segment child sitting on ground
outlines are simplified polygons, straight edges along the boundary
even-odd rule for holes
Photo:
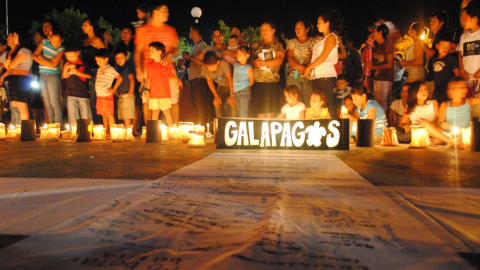
[[[480,104],[480,97],[466,98],[468,91],[465,80],[460,77],[453,77],[448,84],[447,92],[449,101],[443,102],[439,108],[439,112],[438,123],[441,128],[447,131],[451,131],[452,128],[455,127],[459,129],[464,128],[470,127],[471,116],[471,112],[472,106]]]
[[[305,119],[313,120],[320,119],[331,119],[326,102],[326,96],[324,92],[318,90],[314,90],[311,95],[310,100],[310,107],[305,110]]]
[[[407,103],[408,91],[410,84],[411,83],[405,83],[401,88],[401,99],[398,99],[392,102],[389,108],[388,113],[388,125],[391,127],[397,127],[404,113],[406,104]]]
[[[164,66],[161,61],[165,55],[165,45],[159,42],[153,42],[149,44],[149,56],[154,61],[147,64],[147,77],[146,88],[148,89],[145,95],[148,96],[149,108],[152,112],[152,120],[158,120],[159,118],[160,111],[163,111],[168,126],[173,125],[173,121],[171,109],[172,108],[170,86],[169,78],[177,78],[173,72],[172,66],[168,65]]]
[[[108,137],[110,133],[110,129],[109,126],[115,124],[114,113],[114,94],[117,90],[122,81],[122,77],[109,63],[109,57],[110,55],[107,49],[102,48],[97,50],[95,57],[96,62],[99,67],[97,73],[95,82],[96,102],[96,106],[97,114],[102,116],[105,129]],[[114,86],[112,88],[112,84],[114,80],[116,81]]]
[[[92,76],[88,73],[90,69],[84,63],[80,57],[80,49],[72,45],[66,47],[65,51],[66,62],[63,69],[63,77],[67,79],[66,85],[67,89],[67,99],[68,121],[71,126],[76,125],[78,119],[92,119],[90,104],[88,85],[88,81]]]
[[[344,105],[347,109],[349,114],[353,116],[357,115],[356,114],[356,107],[354,103],[353,104],[353,99],[350,94],[344,98]]]
[[[305,113],[305,104],[299,101],[301,97],[301,93],[299,89],[296,85],[291,85],[284,88],[284,93],[287,103],[282,107],[281,111],[277,117],[279,119],[296,120],[300,119],[304,119]]]

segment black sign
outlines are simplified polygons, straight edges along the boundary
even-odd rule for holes
[[[282,149],[305,150],[349,150],[349,119],[331,120],[294,120],[239,118],[219,118],[215,141],[218,149]]]

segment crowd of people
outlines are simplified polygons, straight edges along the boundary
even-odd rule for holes
[[[475,1],[464,1],[460,9],[462,29],[452,32],[447,30],[450,15],[444,10],[432,12],[428,29],[419,22],[412,23],[406,36],[411,45],[403,52],[395,45],[405,39],[391,22],[379,21],[368,27],[371,33],[364,49],[355,48],[355,42],[344,32],[342,15],[336,11],[328,11],[318,17],[316,29],[307,21],[299,19],[294,26],[296,37],[288,40],[278,33],[274,23],[265,21],[260,27],[261,41],[251,44],[244,40],[244,29],[238,25],[233,25],[226,45],[223,30],[216,28],[211,32],[212,46],[204,41],[204,27],[198,23],[191,25],[189,37],[194,43],[192,51],[178,52],[179,39],[175,28],[168,25],[169,11],[167,5],[139,6],[136,11],[140,21],[122,30],[120,43],[111,47],[112,35],[106,30],[101,30],[92,18],[85,19],[81,28],[86,36],[83,44],[65,44],[57,22],[47,19],[32,38],[28,32],[11,30],[6,40],[0,40],[0,81],[8,94],[12,124],[18,124],[22,120],[38,117],[38,108],[44,107],[45,123],[63,123],[63,107],[67,108],[68,124],[75,124],[77,119],[93,119],[95,123],[103,123],[106,128],[118,121],[123,121],[125,125],[133,125],[133,134],[137,135],[141,125],[140,116],[146,121],[159,119],[162,111],[168,126],[178,124],[180,112],[180,91],[186,84],[190,88],[190,103],[194,113],[194,122],[203,125],[219,117],[247,117],[293,119],[375,119],[376,137],[381,138],[384,127],[396,127],[400,142],[410,141],[410,125],[425,125],[436,145],[449,142],[448,133],[453,127],[468,128],[472,116],[480,116],[478,81],[480,77],[480,5]],[[31,90],[32,73],[40,79],[40,97]],[[426,42],[424,36],[430,32],[433,37],[431,46]],[[175,64],[175,57],[181,53],[181,59]]]

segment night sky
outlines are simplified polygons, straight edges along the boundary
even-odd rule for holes
[[[363,0],[338,0],[324,1],[320,0],[280,1],[265,0],[261,1],[244,0],[238,1],[219,0],[213,1],[162,1],[169,6],[170,12],[169,24],[176,28],[180,36],[188,37],[188,30],[193,20],[190,14],[192,8],[196,6],[200,7],[203,13],[200,22],[205,25],[208,30],[218,26],[218,20],[224,20],[228,25],[239,24],[245,27],[252,26],[256,27],[266,20],[273,21],[281,32],[288,38],[295,37],[294,26],[297,19],[305,18],[316,25],[318,15],[327,10],[336,9],[341,13],[344,20],[344,27],[348,34],[362,41],[367,35],[367,26],[377,19],[382,18],[394,22],[400,29],[402,34],[406,34],[407,27],[414,21],[424,21],[428,24],[428,17],[431,12],[440,9],[446,10],[450,15],[450,29],[455,29],[459,27],[458,19],[459,7],[461,0],[408,0],[398,1],[386,0],[382,1],[376,0],[367,1]],[[102,16],[115,27],[121,28],[136,20],[136,6],[143,3],[148,3],[152,1],[112,0],[44,0],[40,1],[28,0],[9,0],[9,18],[10,26],[30,27],[32,20],[40,21],[44,18],[43,14],[50,12],[54,8],[61,10],[73,6],[91,16],[96,17]],[[3,0],[0,9],[1,14],[5,14],[5,3]],[[203,39],[210,41],[209,34],[205,34]],[[5,24],[5,19],[3,15],[0,24]]]

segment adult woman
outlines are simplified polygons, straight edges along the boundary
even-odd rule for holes
[[[400,66],[405,66],[405,71],[408,72],[407,82],[413,82],[418,81],[425,82],[427,78],[427,72],[425,68],[425,54],[423,50],[423,45],[424,43],[421,38],[424,28],[419,22],[413,22],[408,31],[408,36],[413,39],[413,43],[407,50],[405,54],[405,60],[399,62]]]
[[[11,48],[10,54],[4,63],[4,67],[8,70],[0,78],[0,82],[1,84],[8,75],[8,87],[11,104],[13,107],[17,107],[20,112],[20,120],[29,120],[29,111],[28,104],[30,97],[31,79],[29,76],[31,67],[33,62],[32,57],[32,53],[30,43],[30,36],[27,32],[17,31],[11,31],[8,36],[7,41],[8,46]]]
[[[270,22],[266,22],[261,25],[261,35],[263,40],[254,44],[251,46],[254,57],[253,65],[254,69],[254,82],[255,82],[251,88],[251,102],[250,109],[260,118],[273,118],[278,110],[280,99],[280,87],[279,83],[280,79],[280,67],[285,56],[284,47],[275,36],[276,29],[274,24]]]
[[[84,40],[83,45],[82,54],[82,58],[85,64],[91,69],[92,75],[95,76],[96,70],[98,66],[95,60],[95,54],[98,49],[105,48],[105,45],[103,41],[96,33],[99,29],[98,25],[95,21],[90,18],[88,18],[83,21],[82,29],[88,37]],[[90,96],[90,100],[93,119],[94,123],[102,123],[101,117],[96,114],[96,93],[94,87],[94,77],[89,81]]]
[[[330,11],[319,16],[317,27],[319,32],[325,36],[312,48],[312,57],[311,62],[304,71],[306,77],[313,80],[313,88],[325,92],[329,109],[330,115],[334,117],[336,116],[335,103],[333,92],[333,88],[335,87],[337,73],[335,67],[338,61],[338,40],[335,33],[341,33],[343,21],[342,19],[337,11]]]
[[[303,103],[308,104],[312,91],[312,81],[305,78],[304,72],[307,65],[311,62],[312,50],[317,41],[308,35],[311,29],[311,25],[305,21],[301,20],[296,23],[295,30],[296,38],[287,41],[287,58],[289,63],[288,74],[286,79],[287,85],[296,85],[299,89],[302,95],[300,101],[303,101]]]
[[[404,113],[398,127],[404,130],[405,134],[399,134],[399,142],[409,142],[411,127],[407,124],[410,119],[411,125],[417,125],[426,126],[430,136],[436,138],[433,144],[441,144],[442,142],[449,143],[449,138],[442,133],[442,129],[436,125],[438,117],[439,106],[436,101],[428,100],[428,90],[425,84],[419,80],[411,84],[409,88],[406,106],[406,113]]]

